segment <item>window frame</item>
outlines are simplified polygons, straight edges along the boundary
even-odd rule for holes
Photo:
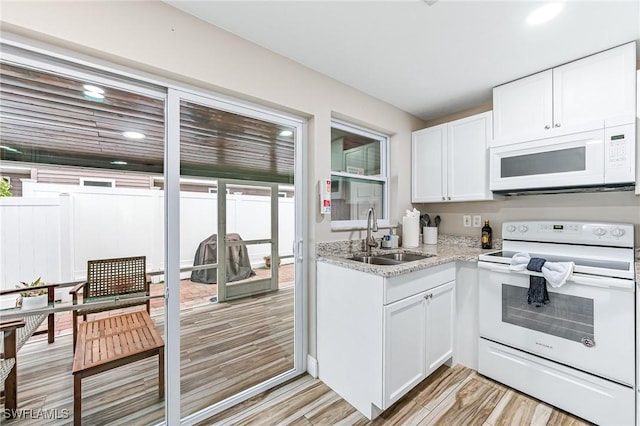
[[[345,172],[334,172],[331,166],[330,175],[333,181],[333,177],[339,177],[370,181],[373,183],[382,183],[382,208],[380,212],[376,211],[376,216],[378,227],[390,227],[389,212],[389,205],[388,201],[389,197],[389,144],[390,136],[361,126],[352,124],[332,117],[331,122],[331,129],[337,129],[380,141],[380,175],[370,176]],[[367,229],[367,220],[335,220],[331,218],[331,230],[335,231],[355,229]]]

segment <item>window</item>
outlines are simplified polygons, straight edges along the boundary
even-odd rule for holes
[[[374,206],[379,225],[388,225],[387,189],[388,185],[388,169],[387,165],[388,137],[378,133],[342,122],[333,120],[331,131],[331,170],[332,228],[337,229],[359,227],[365,227],[369,208]]]
[[[115,183],[115,179],[90,178],[80,178],[80,186],[105,187],[112,188],[116,186]]]

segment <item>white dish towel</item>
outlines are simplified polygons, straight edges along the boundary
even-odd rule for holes
[[[555,288],[562,286],[565,282],[571,278],[575,264],[572,262],[552,262],[546,261],[541,270],[542,274],[550,285]],[[529,253],[517,253],[512,257],[509,269],[515,271],[523,271],[527,269],[527,265],[531,259]]]

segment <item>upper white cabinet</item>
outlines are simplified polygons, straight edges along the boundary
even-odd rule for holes
[[[553,120],[552,95],[553,87],[552,71],[548,70],[498,87],[493,89],[493,101],[494,139],[490,145],[497,146],[524,140],[529,137],[534,139],[542,137],[551,127]]]
[[[489,200],[494,198],[489,189],[488,148],[491,139],[492,123],[492,113],[490,111],[414,132],[412,136],[412,203]]]
[[[636,85],[636,50],[634,42],[566,64],[562,66],[526,77],[494,88],[493,93],[494,129],[492,146],[497,146],[585,131],[624,124],[633,123],[636,115],[635,89]]]

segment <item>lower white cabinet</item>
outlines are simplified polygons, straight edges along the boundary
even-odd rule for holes
[[[376,417],[453,356],[455,320],[455,267],[453,263],[392,277],[382,277],[318,261],[317,300],[317,357],[319,378],[369,419]]]
[[[455,282],[451,281],[435,288],[409,297],[384,307],[385,332],[384,337],[384,404],[386,408],[394,403],[416,385],[453,356],[453,336],[455,301],[454,294]]]

